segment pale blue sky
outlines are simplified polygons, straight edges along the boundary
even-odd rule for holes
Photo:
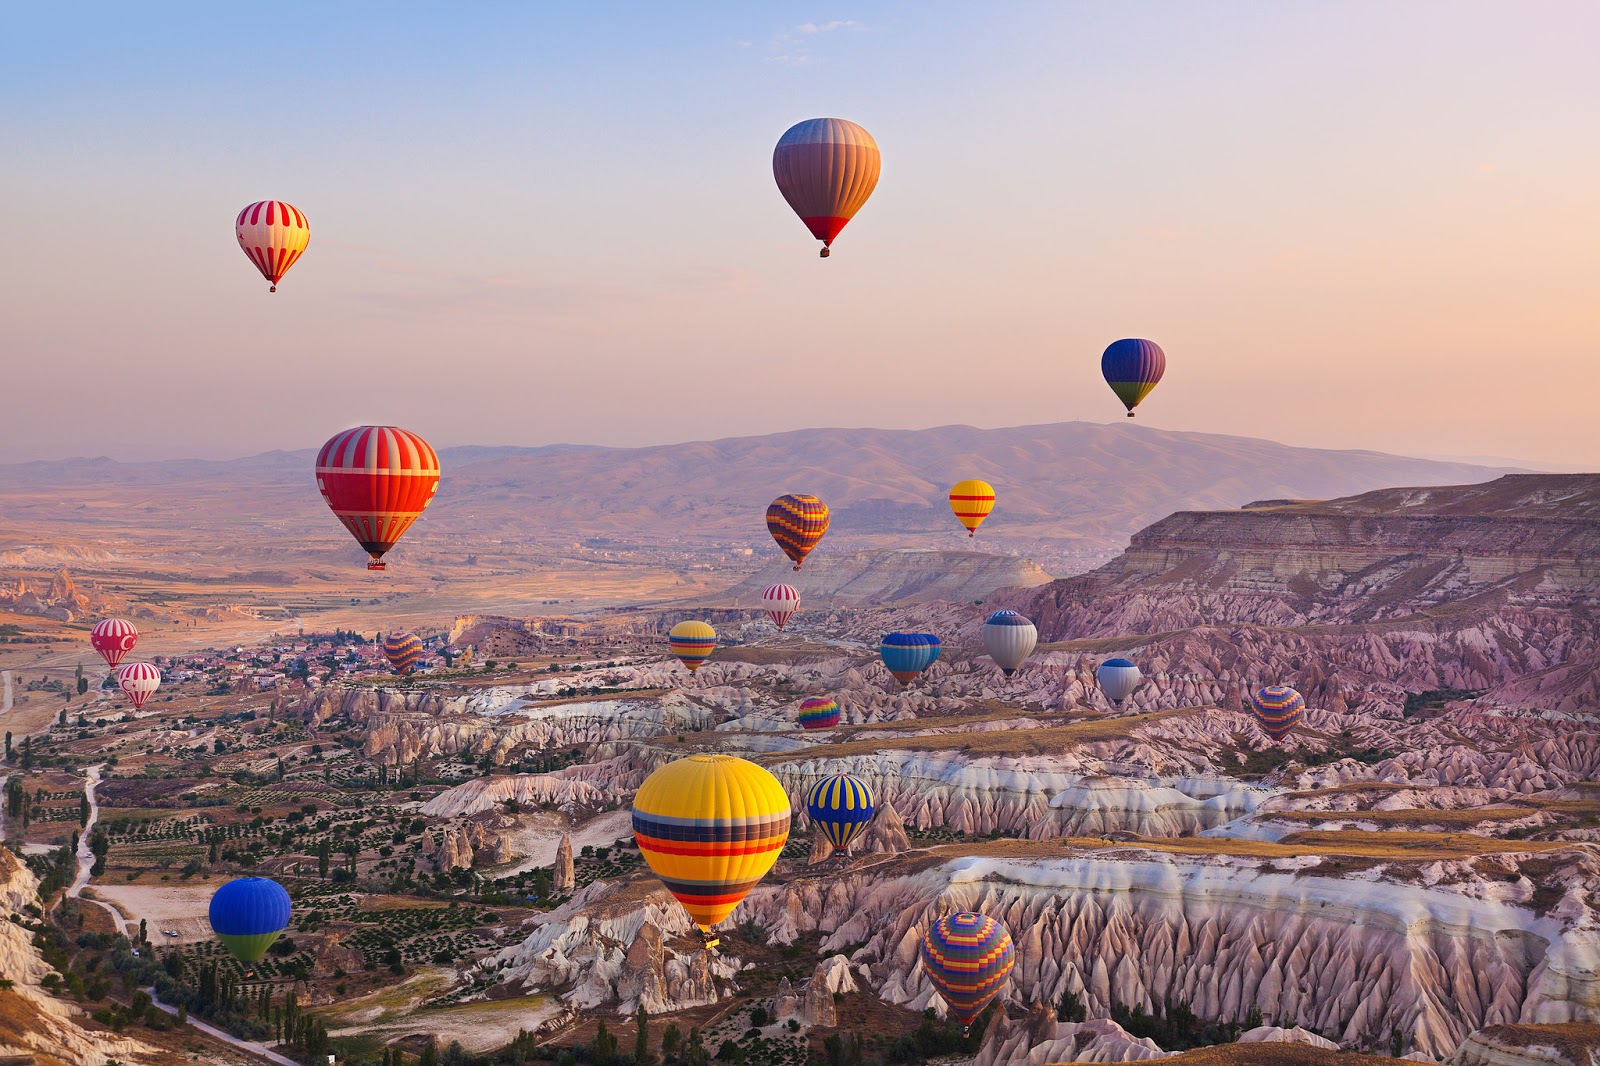
[[[549,4],[9,5],[0,42],[0,183],[11,241],[0,272],[6,374],[11,398],[0,435],[9,457],[229,455],[311,445],[358,421],[401,423],[439,444],[650,443],[821,425],[1004,425],[1121,415],[1098,375],[1099,350],[1120,335],[1150,336],[1169,352],[1169,376],[1140,410],[1147,425],[1422,454],[1498,454],[1600,466],[1600,119],[1600,4],[1562,3]],[[825,114],[869,128],[884,150],[883,181],[826,263],[771,184],[770,147],[790,123]],[[312,222],[311,248],[272,297],[236,246],[231,219],[246,202],[271,197],[296,203]]]

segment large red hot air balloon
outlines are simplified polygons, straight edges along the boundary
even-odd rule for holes
[[[236,236],[243,251],[270,284],[269,292],[275,292],[277,284],[303,253],[309,242],[309,225],[304,215],[294,206],[281,201],[261,201],[249,205],[242,210],[236,220]]]
[[[802,121],[786,131],[775,148],[773,159],[774,176],[782,195],[814,236],[824,244],[820,256],[829,257],[831,243],[872,194],[880,175],[881,161],[879,149],[871,135],[856,123],[836,118],[820,118]]]
[[[337,434],[322,447],[316,462],[317,485],[330,508],[371,557],[368,570],[385,570],[382,558],[429,505],[439,483],[439,460],[433,448],[417,434],[393,426],[362,426]]]
[[[120,664],[123,658],[137,643],[138,631],[132,623],[122,619],[105,619],[95,625],[91,632],[91,644],[97,653],[104,659],[108,666],[114,669]]]

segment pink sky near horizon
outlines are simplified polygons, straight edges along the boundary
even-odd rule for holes
[[[440,445],[652,444],[819,426],[1009,425],[1122,416],[1098,372],[1100,350],[1119,336],[1149,336],[1167,350],[1168,375],[1140,409],[1139,424],[1416,455],[1499,456],[1600,469],[1600,63],[1600,6],[1571,4],[1023,4],[982,11],[955,4],[864,4],[848,10],[719,4],[672,11],[625,4],[560,12],[488,5],[463,18],[419,8],[387,22],[289,5],[297,43],[272,75],[231,52],[259,14],[195,7],[182,17],[110,10],[90,27],[45,9],[19,15],[21,35],[0,48],[0,133],[14,150],[0,177],[11,241],[0,275],[0,316],[9,398],[0,434],[8,461],[69,456],[222,457],[315,445],[351,423],[400,423]],[[825,262],[771,184],[771,145],[792,121],[825,113],[861,121],[885,153],[881,185]],[[311,247],[273,296],[236,247],[231,220],[247,201],[289,199],[310,217]]]

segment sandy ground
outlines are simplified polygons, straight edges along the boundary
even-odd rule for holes
[[[543,1020],[560,1012],[561,1004],[554,996],[542,995],[459,1005],[419,1012],[415,1008],[450,985],[454,973],[448,970],[432,969],[422,971],[394,987],[382,989],[321,1011],[329,1023],[331,1036],[370,1034],[388,1041],[415,1034],[436,1034],[441,1047],[458,1040],[469,1052],[486,1052],[509,1043],[520,1029],[533,1029]]]
[[[209,940],[213,935],[207,916],[210,897],[217,886],[209,884],[185,883],[181,885],[163,885],[155,886],[102,883],[95,884],[91,890],[94,898],[114,904],[129,920],[129,924],[136,930],[140,919],[147,921],[148,935],[153,943],[186,943]],[[179,937],[166,937],[163,932],[169,929],[178,930]]]
[[[510,845],[513,853],[523,857],[503,868],[492,870],[492,876],[503,876],[554,864],[562,835],[571,831],[574,857],[587,845],[608,846],[619,838],[632,836],[631,809],[619,809],[603,813],[577,829],[570,829],[564,817],[540,812],[541,818],[536,824],[518,829],[511,834]]]

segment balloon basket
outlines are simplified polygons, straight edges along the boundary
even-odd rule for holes
[[[370,571],[386,571],[386,563],[379,561],[372,561],[367,564],[367,569]]]

